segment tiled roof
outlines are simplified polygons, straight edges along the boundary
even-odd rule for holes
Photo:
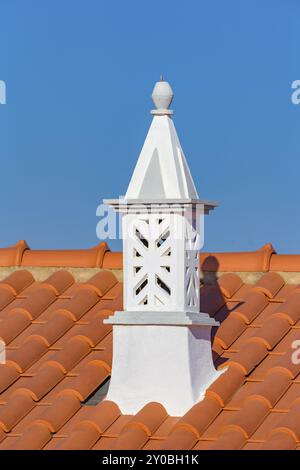
[[[300,338],[300,287],[295,283],[290,283],[280,272],[300,272],[298,256],[274,254],[271,244],[254,253],[203,254],[202,267],[212,273],[216,267],[224,274],[210,284],[204,284],[201,289],[202,309],[222,323],[214,333],[213,351],[216,367],[227,369],[208,389],[205,398],[180,418],[168,416],[164,408],[158,403],[149,403],[135,416],[123,416],[115,403],[103,401],[94,406],[86,406],[86,401],[110,376],[112,348],[111,326],[102,323],[114,310],[122,308],[122,285],[111,270],[121,268],[122,260],[121,254],[110,253],[104,243],[91,250],[51,251],[34,251],[19,243],[17,246],[0,250],[0,265],[15,266],[15,270],[0,282],[0,336],[7,344],[7,362],[0,366],[0,449],[266,449],[295,449],[300,447],[300,364],[292,364],[292,342]],[[61,269],[53,273],[43,282],[34,279],[29,266],[100,267],[86,282],[76,282],[69,270]],[[247,283],[239,272],[260,272],[254,284]]]

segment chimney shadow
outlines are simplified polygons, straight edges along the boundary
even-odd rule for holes
[[[209,314],[211,318],[213,318],[221,324],[227,318],[229,314],[242,304],[242,302],[230,309],[225,302],[224,304],[224,296],[219,286],[218,279],[219,263],[216,257],[210,254],[204,261],[201,266],[202,275],[201,292],[201,311]],[[220,365],[228,361],[228,359],[220,356],[218,352],[213,349],[213,360],[216,368]],[[214,339],[219,327],[213,327],[211,331],[211,342],[213,346]]]

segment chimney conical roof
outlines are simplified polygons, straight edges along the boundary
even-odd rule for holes
[[[172,111],[168,109],[173,97],[173,93],[170,85],[166,82],[161,80],[155,84],[152,96],[156,109],[151,112],[154,116],[126,193],[125,199],[141,199],[145,200],[154,199],[198,199],[198,195],[186,160],[172,119],[171,118]]]

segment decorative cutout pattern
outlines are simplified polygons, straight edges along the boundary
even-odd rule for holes
[[[148,214],[144,216],[135,216],[131,221],[131,233],[126,242],[130,247],[130,251],[133,255],[131,259],[129,258],[127,263],[128,283],[129,290],[127,298],[127,309],[130,308],[145,310],[158,310],[162,307],[167,308],[170,306],[172,295],[172,273],[171,265],[173,260],[172,253],[172,243],[168,221],[159,214]]]
[[[125,298],[125,310],[130,311],[189,311],[198,312],[200,307],[199,295],[200,283],[199,255],[198,251],[199,243],[199,234],[195,226],[195,216],[194,211],[184,211],[184,213],[168,214],[126,214],[123,219],[123,229],[127,235],[124,240]]]
[[[198,240],[199,234],[195,232],[193,237],[186,240],[187,249],[185,254],[186,262],[185,284],[186,294],[186,306],[188,310],[199,311],[199,296],[200,282],[199,253],[197,249],[198,244]]]

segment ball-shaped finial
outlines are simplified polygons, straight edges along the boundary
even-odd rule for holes
[[[156,108],[156,110],[151,111],[152,114],[156,114],[160,115],[167,114],[172,114],[172,111],[168,109],[172,101],[174,95],[171,87],[169,83],[165,81],[161,75],[160,81],[156,82],[152,94],[152,99]]]

